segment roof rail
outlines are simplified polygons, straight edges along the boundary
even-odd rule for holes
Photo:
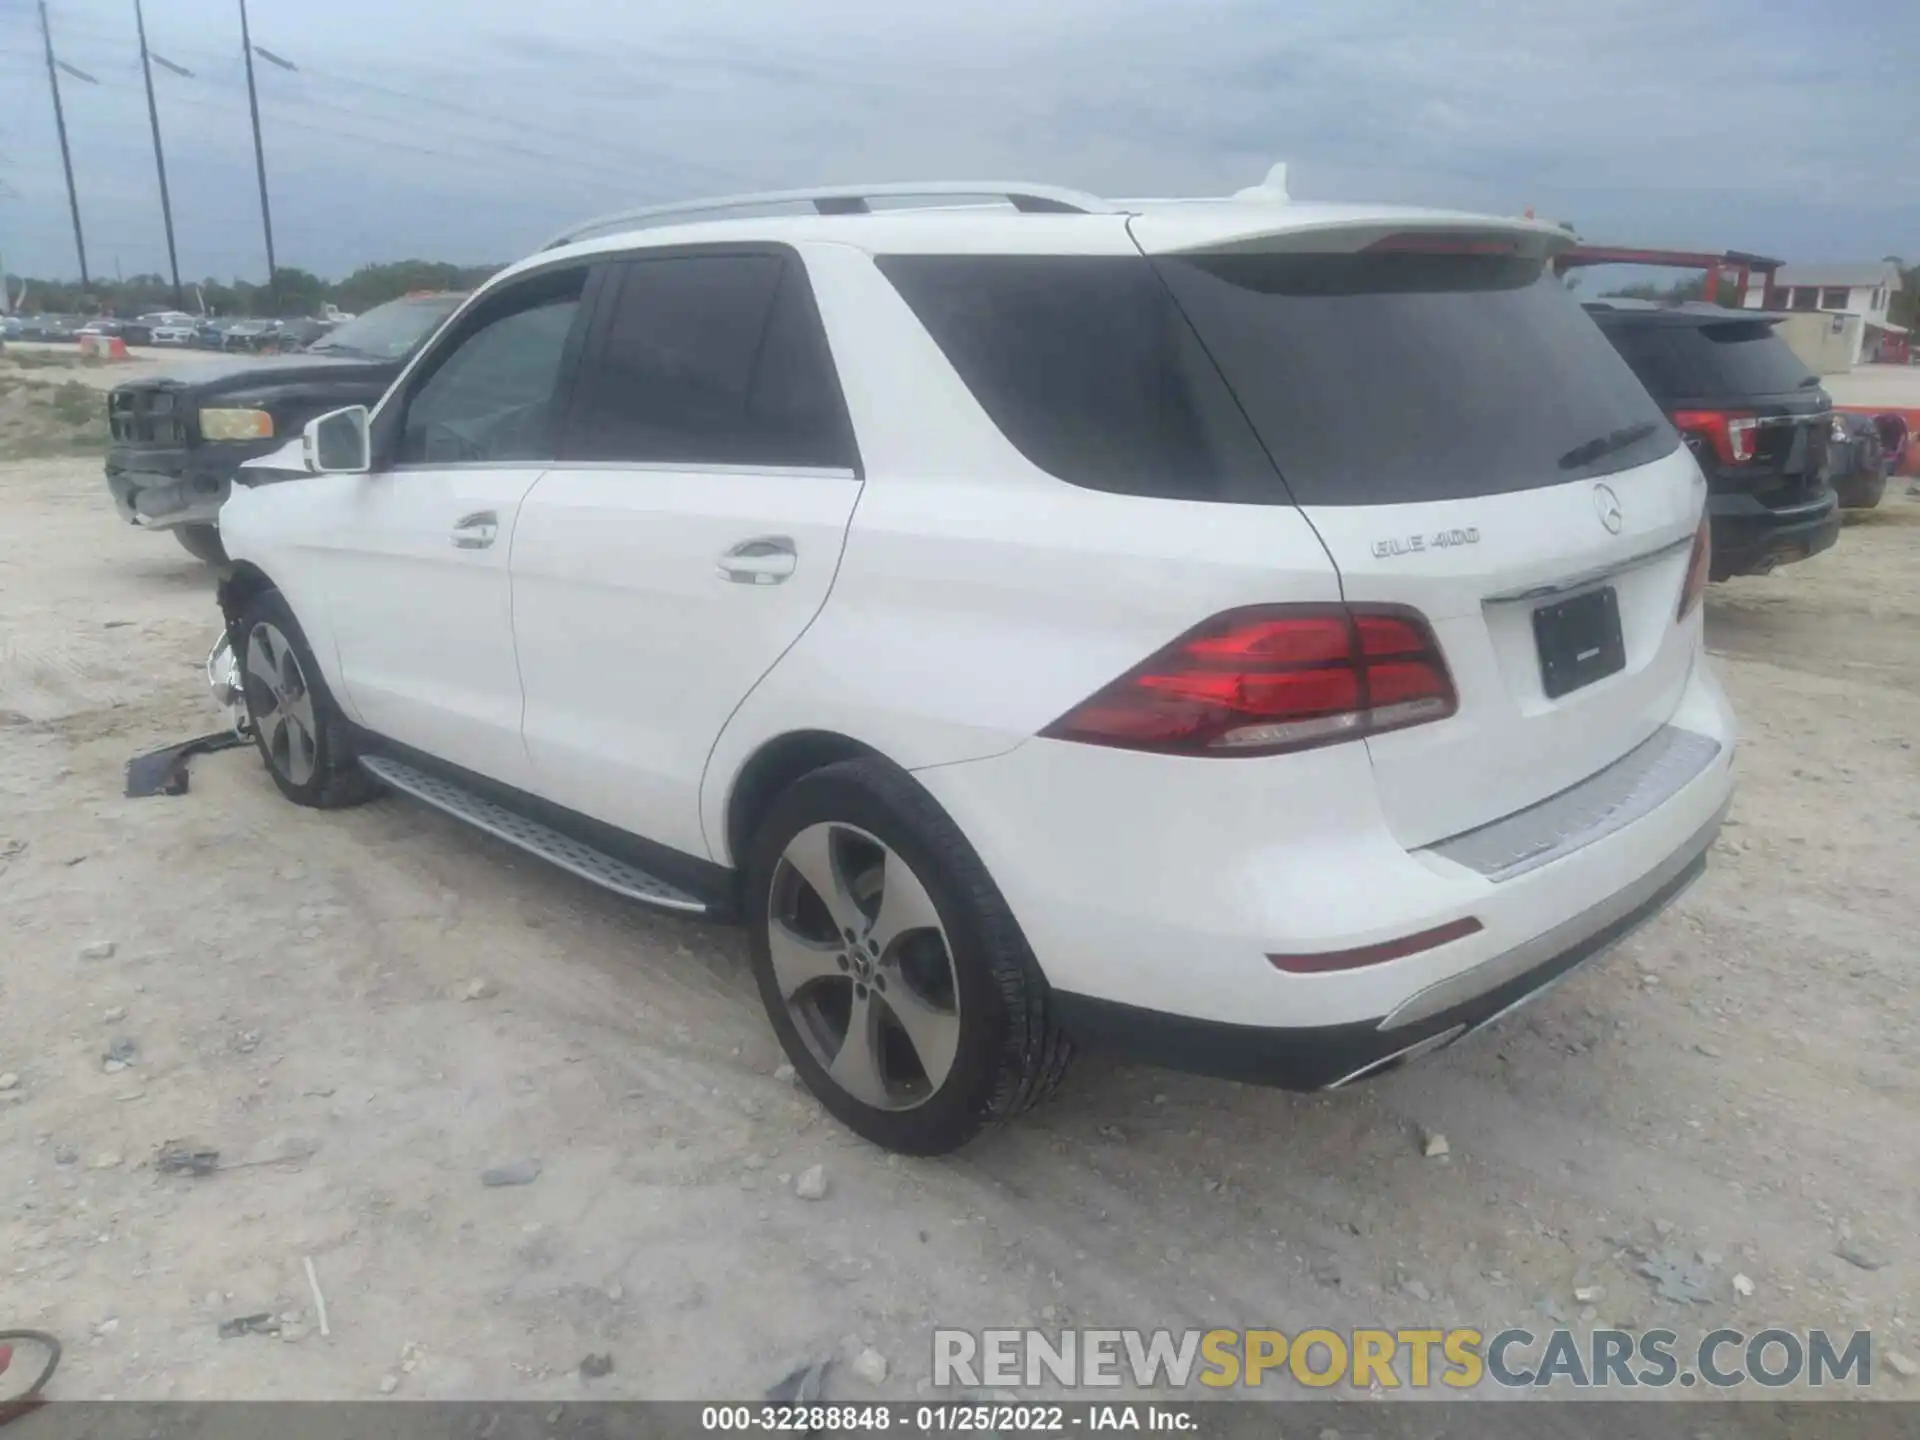
[[[1017,210],[1029,213],[1114,213],[1111,203],[1088,193],[1050,185],[1019,182],[973,182],[935,181],[889,183],[751,193],[619,211],[580,223],[551,238],[539,248],[548,250],[617,226],[639,227],[686,216],[808,202],[821,214],[867,213],[874,199],[953,197],[997,197],[1005,200]]]

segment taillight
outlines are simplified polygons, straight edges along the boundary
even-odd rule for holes
[[[1436,640],[1420,614],[1400,607],[1264,606],[1226,611],[1187,633],[1077,706],[1041,733],[1051,738],[1187,756],[1265,755],[1343,741],[1446,718],[1456,712],[1457,697]]]
[[[1758,419],[1747,413],[1707,410],[1677,411],[1672,418],[1674,424],[1683,434],[1703,439],[1722,463],[1746,463],[1754,458]]]
[[[1711,541],[1709,521],[1704,515],[1694,538],[1690,559],[1676,618],[1683,621],[1700,602],[1709,582],[1711,563]]]

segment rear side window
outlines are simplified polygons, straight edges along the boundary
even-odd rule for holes
[[[1091,489],[1163,498],[1280,503],[1289,498],[1189,326],[1144,256],[892,255],[876,260],[999,430],[1030,462],[1062,480]]]
[[[1303,505],[1382,504],[1454,499],[1544,487],[1640,465],[1673,451],[1679,440],[1639,380],[1541,261],[1508,256],[1412,252],[1164,258],[1154,262],[1238,399],[1295,497]]]
[[[1814,386],[1818,381],[1768,322],[1737,320],[1704,325],[1667,323],[1614,325],[1608,328],[1614,343],[1653,393],[1663,399],[1779,395]]]
[[[803,269],[796,260],[773,253],[662,257],[622,263],[610,283],[612,306],[599,355],[584,368],[564,459],[695,465],[854,468],[851,434],[829,353]]]

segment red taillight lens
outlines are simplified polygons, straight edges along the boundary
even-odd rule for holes
[[[1711,566],[1711,538],[1709,521],[1704,515],[1694,538],[1690,559],[1677,614],[1677,620],[1684,620],[1701,601],[1709,581]]]
[[[1750,414],[1735,412],[1702,410],[1676,412],[1672,418],[1675,426],[1685,434],[1699,437],[1707,442],[1722,463],[1746,463],[1754,457],[1758,419]]]
[[[1270,754],[1352,739],[1445,718],[1457,709],[1457,697],[1436,640],[1424,619],[1413,611],[1386,607],[1273,606],[1228,611],[1197,627],[1054,722],[1042,733],[1052,738],[1169,754],[1208,756]]]

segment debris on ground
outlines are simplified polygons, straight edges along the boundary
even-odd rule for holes
[[[112,958],[117,950],[116,942],[110,940],[90,942],[79,947],[78,954],[80,959],[94,961]]]
[[[1661,1298],[1677,1303],[1707,1305],[1713,1297],[1713,1278],[1710,1268],[1682,1249],[1670,1247],[1643,1256],[1635,1268],[1637,1273],[1651,1281]]]
[[[17,1089],[20,1084],[20,1076],[14,1072],[0,1073],[0,1092],[5,1092]]]
[[[1920,1373],[1920,1364],[1900,1352],[1888,1351],[1883,1354],[1887,1365],[1903,1378],[1913,1378]]]
[[[112,1041],[102,1056],[102,1069],[109,1074],[119,1073],[136,1064],[138,1060],[138,1047],[130,1038],[120,1037]]]
[[[1450,1155],[1450,1145],[1445,1135],[1437,1131],[1426,1131],[1423,1136],[1423,1153],[1426,1158],[1442,1158]]]
[[[1862,1270],[1875,1271],[1884,1267],[1887,1262],[1884,1255],[1875,1249],[1858,1241],[1849,1241],[1836,1248],[1833,1253],[1839,1258]]]
[[[615,1367],[610,1353],[589,1353],[580,1361],[579,1370],[582,1377],[590,1379],[601,1378],[611,1373]]]
[[[806,1405],[817,1401],[822,1394],[825,1376],[832,1363],[830,1357],[801,1366],[778,1381],[766,1391],[766,1398],[771,1401],[796,1405]]]
[[[797,1077],[797,1072],[791,1064],[783,1063],[774,1070],[773,1075],[774,1080],[793,1084]]]
[[[219,1337],[223,1340],[237,1338],[252,1334],[265,1335],[275,1335],[279,1333],[281,1322],[270,1311],[233,1318],[219,1323],[218,1330]]]
[[[187,1142],[167,1141],[161,1148],[154,1162],[155,1169],[161,1173],[197,1176],[209,1175],[219,1168],[219,1151]]]
[[[188,793],[190,783],[187,762],[191,757],[245,745],[251,742],[230,730],[199,736],[192,740],[135,757],[126,763],[125,797],[144,798],[156,795],[178,796]]]
[[[1755,1291],[1755,1284],[1752,1279],[1743,1273],[1736,1273],[1732,1280],[1732,1286],[1737,1295],[1744,1298],[1752,1296]]]
[[[391,1373],[382,1377],[378,1386],[379,1392],[383,1395],[391,1395],[396,1391],[399,1385],[399,1378]]]
[[[499,993],[497,985],[492,981],[482,978],[476,978],[469,982],[463,991],[462,998],[466,1001],[478,1001],[493,998]]]
[[[828,1182],[823,1164],[815,1164],[800,1172],[794,1183],[794,1194],[804,1200],[816,1201],[824,1198],[828,1189]]]
[[[324,1294],[321,1289],[315,1265],[311,1257],[303,1257],[304,1270],[314,1302],[318,1328],[323,1338],[331,1336],[327,1306]]]
[[[882,1354],[872,1347],[866,1347],[853,1359],[849,1367],[856,1376],[871,1386],[878,1387],[886,1381],[889,1371],[888,1362]]]
[[[491,1188],[519,1186],[530,1184],[542,1174],[542,1163],[536,1159],[526,1159],[490,1168],[481,1173],[481,1185]]]

